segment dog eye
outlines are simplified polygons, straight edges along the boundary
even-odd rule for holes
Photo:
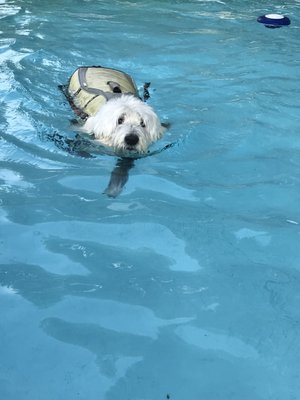
[[[145,128],[146,126],[146,125],[143,119],[141,119],[140,124],[141,127]]]
[[[123,124],[125,119],[124,115],[123,115],[119,117],[118,120],[118,125],[119,125]]]

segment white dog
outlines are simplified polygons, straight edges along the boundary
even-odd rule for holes
[[[135,96],[128,94],[122,94],[122,95],[114,97],[101,106],[97,113],[93,116],[88,117],[82,128],[82,131],[93,136],[94,139],[103,145],[109,147],[116,153],[120,155],[130,155],[147,153],[149,146],[161,138],[166,128],[163,127],[158,117],[151,107]]]

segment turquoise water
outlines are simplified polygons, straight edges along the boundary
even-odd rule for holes
[[[0,398],[8,400],[298,400],[300,395],[300,250],[299,246],[300,120],[300,55],[300,1],[274,1],[267,5],[260,1],[83,1],[2,1],[0,5],[0,88],[1,92],[0,139],[1,240],[0,293]],[[175,146],[155,155],[137,160],[124,190],[115,200],[102,194],[117,160],[112,156],[79,157],[60,147],[53,137],[75,138],[70,122],[74,115],[58,88],[79,65],[100,65],[122,69],[133,76],[139,87],[151,80],[150,102],[164,122],[171,122],[171,128],[157,147],[176,142]],[[267,29],[255,21],[258,16],[272,12],[287,14],[293,23],[287,28]]]

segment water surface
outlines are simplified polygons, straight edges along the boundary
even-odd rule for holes
[[[300,1],[273,1],[271,9],[260,2],[228,1],[59,1],[1,0],[0,5],[0,89],[1,93],[0,138],[1,241],[0,292],[0,396],[6,400],[164,400],[295,400],[299,398],[300,288],[299,212],[300,150],[299,128],[300,78],[299,37]],[[132,75],[141,89],[144,82],[151,82],[149,103],[171,127],[157,148],[176,141],[175,146],[155,155],[138,160],[121,195],[115,200],[102,195],[117,159],[112,156],[81,157],[70,153],[52,138],[75,138],[70,121],[74,115],[57,86],[64,83],[75,69],[82,65],[101,65],[121,69]],[[288,28],[270,30],[255,21],[258,16],[272,12],[287,14],[293,22]]]

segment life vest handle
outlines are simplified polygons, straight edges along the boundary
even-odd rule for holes
[[[112,81],[108,81],[107,83],[111,89],[113,93],[120,93],[118,94],[122,93],[122,91],[120,85],[116,82]]]

